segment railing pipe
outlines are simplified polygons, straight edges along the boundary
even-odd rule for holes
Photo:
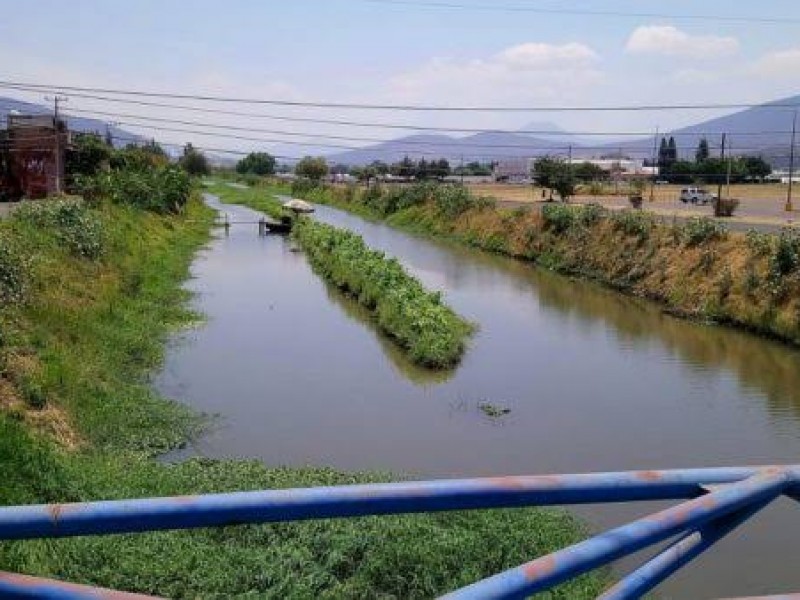
[[[770,503],[778,494],[765,500],[748,506],[722,518],[708,523],[698,530],[690,532],[630,573],[601,595],[597,600],[627,600],[642,597],[674,573],[697,557]]]
[[[564,549],[472,584],[444,597],[450,600],[520,598],[546,589],[649,546],[749,506],[766,501],[783,492],[790,483],[790,474],[782,469],[775,468],[740,482],[722,487],[706,495],[624,525]]]
[[[43,600],[154,600],[155,597],[81,585],[53,580],[10,573],[0,572],[0,598],[11,600],[26,600],[30,599]]]
[[[568,475],[524,476],[275,490],[162,498],[12,507],[0,508],[0,540],[55,537],[193,528],[247,523],[284,522],[311,519],[488,508],[559,505],[695,498],[706,493],[703,485],[735,482],[764,472],[772,467],[731,468],[646,471]],[[793,473],[800,472],[800,467],[791,467]]]

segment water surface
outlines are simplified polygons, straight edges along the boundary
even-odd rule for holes
[[[381,336],[362,309],[317,278],[289,238],[279,236],[257,237],[257,226],[232,226],[228,235],[221,234],[195,262],[190,288],[197,293],[195,306],[209,317],[205,326],[182,336],[172,344],[157,386],[168,395],[219,417],[216,427],[191,450],[212,457],[257,457],[272,465],[327,465],[346,470],[378,469],[427,478],[799,462],[800,443],[800,353],[781,344],[723,328],[689,323],[662,314],[658,308],[592,284],[544,272],[520,262],[414,236],[324,206],[315,218],[360,232],[368,244],[397,257],[429,287],[444,291],[447,303],[480,326],[458,370],[434,374],[409,364],[393,344]],[[661,589],[663,597],[704,597],[800,591],[800,508],[786,502],[758,517]],[[580,509],[596,529],[607,527],[657,505]],[[504,419],[488,419],[477,406],[486,401],[512,409]],[[248,208],[224,205],[231,221],[254,220]]]

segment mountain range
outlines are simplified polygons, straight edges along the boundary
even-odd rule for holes
[[[622,154],[640,158],[650,158],[658,141],[652,136],[594,142],[583,137],[570,135],[551,123],[534,123],[514,132],[483,132],[461,137],[443,135],[412,135],[350,151],[328,155],[329,161],[352,165],[366,164],[375,160],[395,162],[406,156],[437,158],[442,157],[458,162],[463,157],[467,160],[532,157],[550,154],[566,154],[570,146],[574,157],[585,158]],[[692,158],[700,140],[708,137],[713,153],[718,155],[722,134],[727,134],[726,146],[730,153],[760,155],[777,167],[788,165],[793,115],[794,111],[785,105],[800,105],[800,95],[768,103],[664,133],[664,137],[675,136],[681,157]]]

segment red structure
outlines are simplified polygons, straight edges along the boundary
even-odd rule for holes
[[[65,122],[50,115],[22,115],[8,114],[7,130],[0,132],[0,197],[13,200],[23,198],[40,198],[61,192],[64,186],[64,167],[66,151],[70,143],[70,134]]]

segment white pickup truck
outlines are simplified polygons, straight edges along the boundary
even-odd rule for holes
[[[716,195],[709,192],[705,188],[692,187],[681,189],[680,198],[681,202],[685,203],[700,204],[707,204],[716,200]]]

